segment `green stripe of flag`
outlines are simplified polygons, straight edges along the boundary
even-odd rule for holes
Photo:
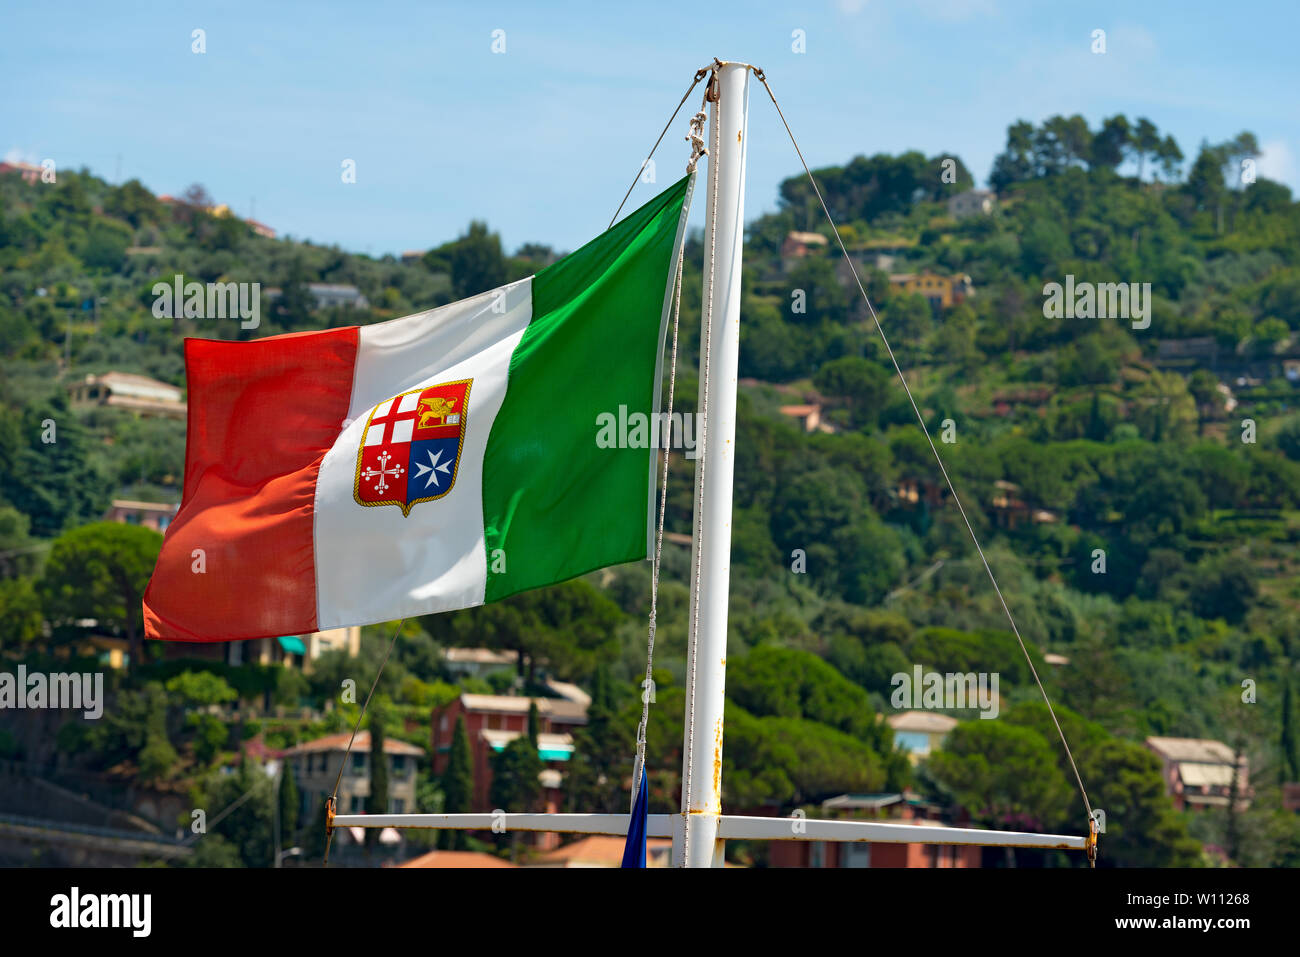
[[[511,358],[507,393],[492,428],[484,456],[483,505],[488,568],[485,598],[491,602],[530,588],[563,581],[601,567],[646,558],[651,448],[598,448],[596,440],[598,415],[620,411],[651,413],[654,407],[655,371],[666,285],[675,266],[673,250],[690,177],[684,178],[582,248],[538,273],[532,282],[533,316]]]

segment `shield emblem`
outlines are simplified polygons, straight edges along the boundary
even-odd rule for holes
[[[414,505],[444,497],[454,486],[467,421],[468,403],[472,378],[428,387],[398,395],[379,404],[369,414],[358,451],[354,490],[354,501],[363,506],[396,505],[407,516]]]

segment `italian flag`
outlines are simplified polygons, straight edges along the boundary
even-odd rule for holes
[[[283,636],[470,607],[649,555],[654,513],[656,442],[598,442],[598,424],[626,410],[657,416],[677,253],[683,240],[694,176],[687,176],[584,247],[527,279],[430,311],[374,325],[277,336],[243,343],[189,338],[185,344],[189,408],[183,497],[143,601],[147,637],[166,640],[215,641]]]

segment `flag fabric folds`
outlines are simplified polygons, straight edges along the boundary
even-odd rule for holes
[[[169,528],[143,604],[146,635],[163,640],[214,641],[282,636],[469,607],[649,555],[654,500],[655,431],[675,266],[689,209],[694,175],[684,178],[586,245],[531,277],[444,307],[389,322],[236,342],[196,339],[185,341],[189,412],[183,504]],[[652,428],[628,429],[624,423],[639,414]]]
[[[632,810],[621,868],[645,868],[647,851],[648,795],[646,771],[643,765],[639,784]]]

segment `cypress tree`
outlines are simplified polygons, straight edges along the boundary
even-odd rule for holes
[[[538,709],[535,700],[530,701],[527,723],[527,736],[535,751],[538,745],[538,736],[540,732],[539,726],[540,722]]]
[[[289,846],[296,843],[300,798],[293,771],[288,762],[282,760],[281,784],[279,797],[280,803],[280,818],[282,841]]]
[[[1281,734],[1282,766],[1288,782],[1300,782],[1300,742],[1297,738],[1296,717],[1296,706],[1293,680],[1288,675],[1283,690],[1282,707],[1282,723]]]
[[[384,723],[386,716],[386,711],[381,701],[377,699],[371,707],[369,724],[370,734],[370,790],[365,805],[367,813],[376,814],[387,813],[389,800],[388,791],[388,768],[385,750],[385,736]],[[379,830],[367,828],[367,845],[377,843]]]
[[[448,763],[442,777],[442,786],[444,797],[444,812],[449,813],[462,813],[470,811],[473,792],[473,774],[472,755],[463,716],[458,717],[452,737]],[[448,830],[443,832],[444,849],[463,849],[466,845],[464,832],[459,830]]]

